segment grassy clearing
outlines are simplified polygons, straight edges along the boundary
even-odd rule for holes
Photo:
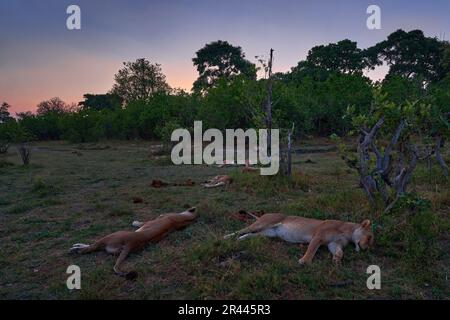
[[[216,299],[221,298],[264,299],[371,299],[392,298],[445,299],[449,297],[449,285],[446,279],[449,272],[449,238],[450,186],[437,167],[420,166],[413,180],[413,189],[424,196],[428,201],[411,197],[401,202],[400,208],[388,215],[371,210],[363,193],[358,187],[357,177],[333,151],[298,155],[294,157],[294,176],[292,180],[241,173],[237,169],[202,166],[173,166],[167,157],[150,153],[151,142],[108,142],[96,144],[71,145],[63,142],[35,144],[30,167],[23,167],[13,148],[0,159],[0,238],[2,245],[0,252],[0,298],[37,299],[108,299],[115,298],[138,299]],[[244,241],[223,240],[222,235],[247,225],[231,217],[238,209],[273,211],[324,219],[329,218],[360,222],[367,217],[374,221],[376,245],[372,251],[356,253],[351,246],[346,248],[343,264],[340,268],[335,267],[326,248],[320,249],[311,266],[302,267],[296,262],[307,248],[272,239],[254,238]],[[129,230],[132,221],[152,218],[164,212],[176,212],[193,205],[198,207],[200,217],[197,223],[129,257],[124,267],[139,272],[138,281],[129,282],[113,275],[111,268],[115,259],[103,252],[82,256],[68,256],[68,248],[75,242],[88,243],[105,234],[122,229]],[[226,173],[231,174],[235,181],[226,189],[204,190],[197,184],[212,176]],[[82,290],[70,292],[65,285],[66,267],[71,264],[80,265],[82,272]],[[380,265],[382,272],[382,290],[369,291],[366,287],[366,267],[371,264]],[[190,178],[198,183],[193,187],[170,187],[158,189],[149,187],[153,178],[179,183]],[[307,141],[306,146],[329,146],[326,139]],[[142,197],[143,203],[133,203],[133,197]]]

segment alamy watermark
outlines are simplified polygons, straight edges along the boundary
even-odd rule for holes
[[[77,290],[81,289],[81,270],[79,266],[75,265],[69,265],[66,271],[67,274],[70,274],[66,281],[66,285],[69,290],[77,289]]]
[[[258,132],[254,129],[225,129],[225,136],[226,141],[224,149],[224,139],[222,131],[218,129],[208,129],[203,134],[202,127],[202,121],[195,121],[194,126],[193,149],[193,160],[192,157],[192,140],[191,133],[186,129],[177,129],[172,132],[171,139],[172,142],[179,142],[173,148],[171,154],[171,159],[173,163],[177,165],[184,164],[206,164],[210,165],[215,164],[247,164],[251,165],[259,163],[263,165],[260,169],[260,175],[274,175],[278,173],[279,169],[279,129],[270,129],[270,157],[268,154],[268,129],[259,129]],[[203,150],[203,142],[212,142],[207,145]]]
[[[81,28],[81,10],[79,6],[77,5],[71,5],[67,7],[66,12],[69,15],[66,20],[66,26],[68,30],[80,30]]]
[[[72,4],[67,7],[66,12],[69,15],[66,20],[66,26],[68,30],[81,30],[81,9],[78,5]],[[377,5],[369,5],[367,8],[366,13],[371,15],[366,19],[366,25],[369,30],[381,30],[381,8]]]
[[[367,278],[366,285],[369,290],[372,290],[377,289],[377,290],[381,289],[381,270],[379,266],[377,265],[369,265],[366,272],[366,273],[371,275]]]
[[[381,28],[381,10],[379,6],[377,5],[371,5],[367,7],[366,13],[371,15],[366,19],[366,25],[369,30],[380,30]]]

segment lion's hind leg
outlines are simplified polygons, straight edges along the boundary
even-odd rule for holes
[[[254,237],[260,234],[257,233],[247,233],[238,237],[238,240],[243,240],[249,238]]]
[[[102,249],[103,249],[111,236],[111,235],[104,237],[96,241],[92,244],[91,245],[79,243],[74,244],[70,250],[69,249],[69,253],[79,253],[83,254],[88,253]]]
[[[73,245],[71,249],[70,248],[69,253],[79,253],[83,254],[92,252],[100,249],[103,247],[103,243],[100,241],[98,241],[91,245],[78,243]]]
[[[247,227],[235,232],[225,235],[224,238],[225,239],[229,238],[236,235],[240,240],[244,239],[252,234],[262,230],[261,226],[258,223],[258,221],[255,221],[254,223]]]
[[[240,240],[259,234],[267,236],[277,236],[272,234],[274,229],[281,224],[282,216],[276,217],[276,220],[270,215],[264,215],[259,217],[256,221],[247,227],[238,231],[224,236],[225,239],[233,236],[237,235]]]

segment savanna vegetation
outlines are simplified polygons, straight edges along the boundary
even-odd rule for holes
[[[2,246],[0,253],[0,298],[258,298],[280,299],[313,298],[448,298],[450,185],[448,181],[450,96],[450,46],[448,42],[424,36],[423,32],[397,30],[385,40],[366,49],[360,49],[355,42],[348,40],[312,48],[306,58],[288,72],[271,74],[270,63],[260,56],[255,64],[247,59],[242,49],[225,41],[211,42],[196,52],[193,62],[199,73],[191,92],[170,88],[159,64],[143,59],[125,63],[116,75],[114,85],[107,94],[88,93],[78,105],[69,105],[57,97],[41,102],[34,113],[19,113],[13,118],[5,101],[0,107],[0,235]],[[272,128],[281,128],[283,133],[294,124],[292,174],[267,177],[244,173],[232,168],[218,168],[204,165],[174,166],[165,149],[175,128],[192,128],[194,120],[203,120],[203,128],[266,128],[267,100],[271,106]],[[242,228],[246,223],[235,218],[239,209],[291,214],[324,219],[337,219],[359,222],[366,218],[372,219],[376,242],[374,250],[357,254],[348,246],[342,267],[333,266],[327,250],[321,250],[311,266],[299,266],[297,260],[307,248],[274,240],[256,238],[240,242],[221,239],[225,233]],[[67,255],[67,249],[74,243],[91,241],[102,235],[121,229],[130,229],[130,221],[152,218],[169,211],[178,211],[189,206],[198,206],[199,222],[132,257],[126,262],[139,272],[139,281],[128,282],[111,274],[112,258],[102,253],[74,258]],[[82,291],[68,291],[65,285],[66,267],[74,262],[83,269]],[[235,180],[228,189],[204,190],[199,184],[213,175],[229,173]],[[382,290],[369,291],[366,286],[366,267],[371,264],[380,265],[382,272]],[[194,180],[197,185],[190,187],[151,188],[151,179],[174,181]],[[389,65],[389,72],[382,81],[374,82],[365,73],[383,64]],[[143,200],[132,203],[136,196]]]
[[[86,94],[78,105],[68,105],[56,97],[40,103],[35,114],[28,112],[11,117],[8,111],[9,106],[5,101],[0,112],[0,141],[14,141],[16,132],[26,134],[28,140],[68,140],[72,142],[88,142],[103,139],[162,139],[174,126],[192,128],[194,119],[203,120],[205,128],[243,128],[264,126],[262,107],[267,97],[267,61],[259,56],[255,65],[247,59],[241,48],[232,45],[225,41],[217,41],[206,45],[196,53],[193,62],[199,74],[191,92],[170,88],[159,64],[143,59],[125,63],[115,76],[115,83],[108,94]],[[273,78],[273,128],[290,128],[295,121],[295,136],[312,135],[348,134],[354,127],[350,118],[345,116],[348,108],[361,115],[369,114],[374,98],[374,89],[386,94],[386,99],[400,107],[404,103],[419,101],[436,109],[436,113],[444,114],[449,112],[450,68],[450,46],[448,42],[426,37],[418,30],[407,32],[399,30],[390,35],[387,40],[363,50],[358,48],[356,42],[348,40],[312,48],[304,61],[300,62],[287,73],[274,73]],[[383,81],[374,83],[363,73],[384,63],[390,66],[389,72]]]

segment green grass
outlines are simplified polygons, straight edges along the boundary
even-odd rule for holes
[[[358,186],[358,178],[343,162],[335,152],[294,155],[294,173],[292,179],[245,174],[234,168],[220,168],[204,166],[173,166],[168,157],[149,153],[151,142],[106,142],[108,143],[72,145],[65,142],[38,143],[29,167],[23,167],[16,153],[10,151],[0,159],[0,275],[0,298],[35,299],[268,299],[448,299],[449,241],[450,185],[435,164],[429,171],[422,163],[413,178],[411,189],[426,200],[412,196],[400,203],[398,209],[388,214],[371,209],[363,192]],[[337,219],[358,222],[369,217],[374,223],[376,245],[372,250],[356,253],[351,245],[346,248],[342,267],[335,267],[326,248],[320,248],[311,266],[299,266],[298,260],[306,250],[306,246],[291,244],[276,239],[254,238],[243,241],[223,240],[222,235],[247,226],[231,215],[241,209],[252,211],[278,212],[322,219]],[[134,220],[152,219],[162,213],[180,211],[191,206],[198,206],[199,218],[196,223],[129,257],[124,266],[124,270],[136,270],[139,274],[138,280],[130,282],[115,276],[112,271],[115,258],[102,251],[81,257],[66,254],[73,243],[89,243],[102,236],[118,230],[133,230],[130,224]],[[65,285],[67,267],[72,264],[80,265],[82,272],[82,290],[70,292]],[[226,189],[202,189],[200,183],[217,174],[231,174],[235,181]],[[371,264],[380,265],[382,272],[382,289],[371,291],[366,288],[366,267]],[[169,187],[157,189],[150,186],[152,179],[181,182],[191,179],[198,183],[192,187]],[[326,139],[304,141],[307,146],[330,145]],[[143,203],[133,203],[133,197],[142,197]],[[73,150],[81,150],[79,155]]]

